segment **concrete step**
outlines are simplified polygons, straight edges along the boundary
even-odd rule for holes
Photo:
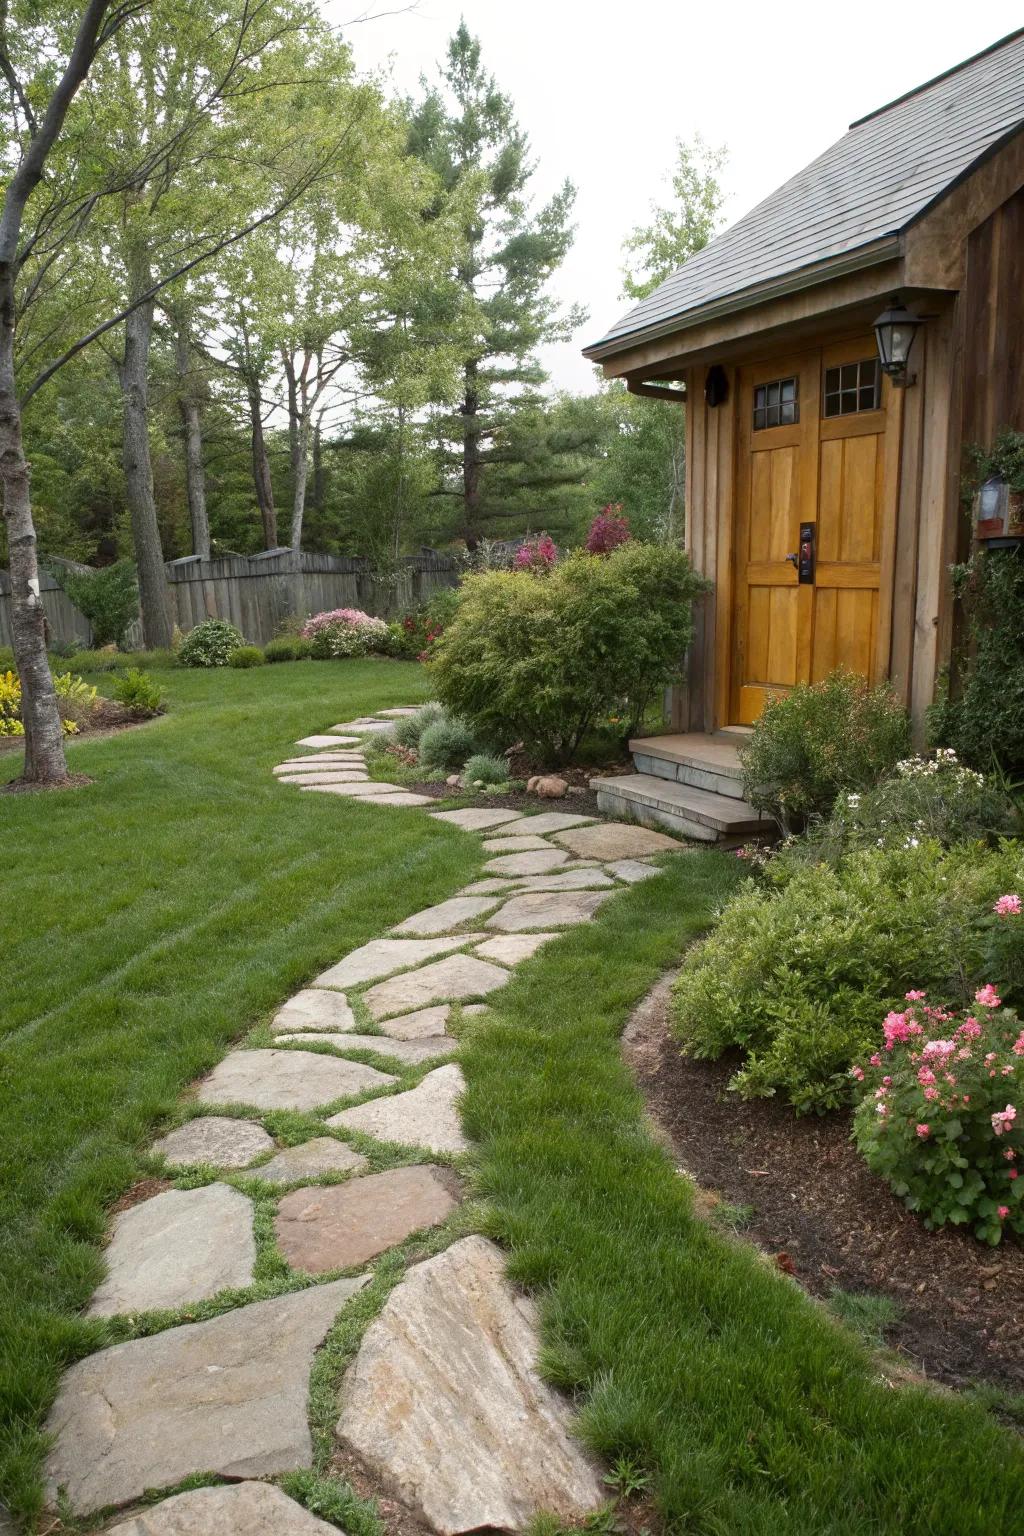
[[[735,744],[699,733],[680,733],[631,740],[629,746],[638,773],[651,775],[673,782],[688,784],[697,789],[739,800],[743,799],[742,770]]]
[[[599,810],[605,814],[636,821],[644,825],[663,827],[691,839],[712,843],[723,841],[734,843],[757,834],[772,834],[775,830],[774,823],[761,817],[755,809],[742,800],[648,774],[632,774],[591,780],[591,788],[595,791]]]

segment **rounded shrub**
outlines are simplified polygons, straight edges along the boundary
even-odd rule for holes
[[[473,754],[475,746],[474,736],[468,725],[459,718],[445,716],[428,725],[422,733],[419,743],[419,761],[426,768],[451,770],[460,769]]]
[[[228,663],[232,668],[245,669],[266,665],[266,658],[263,651],[258,646],[243,645],[233,650],[229,655]]]
[[[510,780],[510,770],[506,759],[489,754],[476,753],[466,762],[463,774],[466,785],[470,787],[484,787],[505,784]]]
[[[428,726],[446,717],[443,706],[438,703],[431,701],[421,707],[415,715],[400,717],[396,720],[394,728],[394,739],[398,745],[410,750],[417,750],[423,733]]]
[[[139,719],[150,718],[163,713],[166,707],[163,692],[145,671],[131,666],[122,674],[115,677],[112,690],[114,698],[128,709],[132,716]]]
[[[238,629],[228,621],[220,619],[208,619],[195,627],[184,637],[178,650],[178,660],[181,665],[193,667],[214,667],[227,665],[232,652],[245,645],[244,638]]]
[[[268,663],[292,662],[298,659],[297,644],[297,637],[281,636],[270,641],[264,648],[263,654]]]

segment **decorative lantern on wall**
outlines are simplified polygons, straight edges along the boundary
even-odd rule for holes
[[[909,359],[915,336],[923,321],[904,306],[897,295],[890,300],[890,306],[873,322],[881,368],[895,387],[904,387],[914,381],[915,376],[908,373]]]
[[[1013,490],[1007,482],[994,474],[984,481],[975,494],[973,510],[975,537],[991,548],[1006,547],[1024,541],[1024,492]]]

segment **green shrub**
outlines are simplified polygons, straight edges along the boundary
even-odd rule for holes
[[[75,732],[89,722],[96,708],[97,690],[95,686],[85,683],[81,677],[67,672],[62,673],[56,672],[53,676],[53,682],[58,701],[59,712],[67,730],[69,723]]]
[[[426,728],[437,721],[445,718],[445,711],[439,703],[431,701],[421,707],[415,715],[400,717],[394,723],[394,740],[401,746],[411,750],[417,750],[423,733]]]
[[[419,761],[425,768],[454,770],[460,769],[475,750],[475,739],[469,726],[460,719],[447,716],[436,720],[423,730],[419,743]]]
[[[103,650],[83,650],[75,653],[75,665],[82,673],[98,673],[118,671],[124,667],[128,658],[135,665],[141,666],[148,670],[158,670],[169,669],[178,665],[178,655],[170,649],[162,649],[125,653],[113,649]]]
[[[264,648],[264,659],[269,663],[289,662],[298,659],[297,647],[298,639],[284,636],[270,640]]]
[[[1017,548],[979,553],[971,563],[954,571],[956,591],[965,601],[968,619],[969,650],[959,697],[941,697],[929,712],[929,729],[932,742],[953,747],[964,760],[988,772],[995,763],[1010,776],[1024,776],[1024,551]]]
[[[129,627],[140,613],[136,572],[133,561],[123,560],[101,569],[84,573],[61,570],[58,578],[67,595],[91,623],[93,634],[93,643],[97,648],[112,644],[122,647]]]
[[[232,652],[244,645],[244,638],[234,625],[223,619],[210,619],[200,623],[185,636],[178,650],[178,659],[181,665],[193,667],[214,667],[227,665]]]
[[[262,666],[266,664],[266,658],[263,651],[258,646],[242,645],[229,652],[228,665],[236,669],[248,669]]]
[[[149,718],[163,713],[166,707],[163,690],[155,684],[145,671],[131,667],[113,680],[113,697],[126,707],[135,718]]]
[[[715,932],[688,956],[674,988],[675,1031],[688,1055],[711,1058],[738,1047],[745,1056],[730,1085],[747,1098],[782,1093],[800,1112],[830,1108],[850,1098],[850,1065],[871,1049],[881,1016],[915,986],[964,1002],[971,987],[989,978],[992,908],[999,896],[1024,888],[1024,851],[1012,842],[990,851],[967,845],[946,851],[930,840],[913,848],[858,850],[833,867],[823,863],[808,865],[784,851],[768,866],[768,885],[747,881],[726,906]]]
[[[679,678],[682,658],[692,634],[692,600],[704,586],[678,548],[630,542],[600,560],[577,551],[540,576],[528,571],[489,571],[465,579],[454,618],[434,648],[430,664],[442,704],[468,721],[483,739],[505,747],[521,740],[530,752],[553,764],[570,760],[593,721],[617,714],[627,733],[635,729],[655,693]]]
[[[506,785],[510,779],[510,771],[507,759],[488,754],[474,754],[465,764],[463,775],[466,785],[472,787],[483,787],[491,785]]]
[[[910,752],[910,724],[906,710],[887,685],[872,687],[849,672],[837,671],[819,683],[794,687],[790,692],[769,699],[749,741],[740,750],[746,799],[761,811],[774,817],[787,835],[799,829],[814,816],[828,815],[840,793],[868,790]]]

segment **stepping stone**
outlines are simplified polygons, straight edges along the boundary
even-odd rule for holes
[[[485,996],[508,981],[508,973],[466,954],[450,956],[414,971],[401,974],[377,985],[364,994],[363,1000],[375,1020],[395,1014],[400,1014],[442,1001],[461,1001]]]
[[[360,1172],[369,1166],[368,1160],[346,1144],[332,1137],[316,1137],[301,1144],[284,1149],[267,1163],[249,1171],[248,1176],[271,1184],[281,1184],[314,1178],[333,1173]]]
[[[516,881],[513,888],[514,892],[606,889],[614,887],[614,882],[596,866],[588,867],[575,866],[554,874],[523,878]]]
[[[507,878],[498,878],[490,877],[475,882],[458,892],[458,896],[475,896],[509,891],[515,888],[517,882]]]
[[[295,772],[316,772],[365,767],[365,757],[360,753],[325,753],[287,760],[273,767],[273,774],[280,775]]]
[[[223,1168],[242,1168],[274,1146],[273,1140],[262,1127],[248,1120],[212,1115],[196,1117],[154,1142],[149,1152],[163,1156],[166,1162],[173,1167],[207,1164]]]
[[[198,1489],[171,1497],[110,1528],[107,1536],[284,1536],[339,1536],[337,1527],[320,1520],[273,1485],[259,1482],[243,1482]]]
[[[512,897],[500,910],[487,920],[487,926],[509,933],[518,933],[526,930],[577,925],[590,920],[598,908],[612,895],[613,891],[593,891],[589,892],[530,892]]]
[[[637,883],[657,875],[662,871],[658,866],[632,859],[620,859],[608,863],[606,868],[619,879],[629,884]]]
[[[447,1027],[450,1009],[446,1004],[418,1010],[389,1019],[380,1026],[386,1035],[395,1039],[410,1041],[435,1037],[443,1034]]]
[[[450,1170],[420,1166],[395,1169],[334,1186],[297,1189],[282,1198],[275,1221],[277,1243],[290,1266],[305,1273],[316,1274],[358,1266],[405,1240],[414,1232],[441,1224],[455,1208],[460,1197],[460,1183]]]
[[[106,1317],[136,1312],[175,1308],[214,1296],[223,1290],[251,1285],[256,1254],[251,1203],[246,1196],[222,1183],[191,1190],[170,1189],[120,1213],[114,1219],[113,1236],[105,1251],[107,1275],[87,1307],[88,1315]]]
[[[565,864],[570,855],[565,851],[548,847],[543,851],[530,851],[500,856],[490,860],[483,866],[486,874],[500,876],[525,876],[550,872]]]
[[[306,786],[314,785],[318,787],[337,784],[350,784],[355,783],[363,785],[370,781],[367,772],[342,770],[321,771],[314,773],[297,773],[278,776],[278,782]]]
[[[462,1131],[457,1101],[466,1088],[463,1074],[456,1064],[448,1064],[430,1072],[414,1089],[344,1110],[327,1120],[329,1126],[360,1131],[378,1140],[410,1147],[422,1147],[434,1153],[458,1153],[468,1150],[469,1144]]]
[[[343,783],[335,782],[330,783],[322,782],[302,786],[302,792],[315,792],[332,794],[345,797],[350,796],[358,796],[363,800],[402,793],[400,786],[378,781],[363,780],[363,781]]]
[[[459,948],[474,939],[481,939],[487,935],[477,934],[448,938],[418,939],[375,939],[353,951],[341,961],[316,978],[313,986],[343,989],[373,981]]]
[[[426,935],[444,934],[492,909],[497,903],[493,900],[456,896],[411,916],[390,931],[395,934]]]
[[[395,719],[414,716],[419,713],[422,706],[404,706],[380,710],[379,717],[387,719]]]
[[[336,734],[315,734],[299,739],[295,744],[300,746],[312,748],[327,748],[336,747],[343,744],[352,745],[358,745],[358,737],[339,738]]]
[[[403,790],[393,793],[368,795],[360,794],[353,796],[357,801],[365,802],[371,799],[377,804],[389,807],[419,807],[435,803],[433,797]]]
[[[582,858],[594,858],[605,860],[631,859],[659,852],[683,852],[683,846],[676,840],[665,835],[631,823],[605,822],[556,834],[557,842]]]
[[[369,1328],[339,1391],[338,1439],[431,1530],[449,1536],[486,1530],[522,1533],[542,1514],[574,1527],[606,1501],[608,1492],[596,1467],[574,1436],[571,1404],[541,1380],[535,1364],[540,1347],[536,1307],[507,1284],[501,1252],[485,1238],[471,1235],[436,1257],[411,1268]]]
[[[416,1065],[433,1058],[453,1054],[458,1048],[458,1041],[450,1036],[440,1033],[414,1040],[393,1039],[386,1035],[340,1034],[335,1035],[325,1034],[295,1035],[289,1038],[299,1041],[316,1041],[330,1044],[340,1051],[366,1050],[394,1058],[405,1064]]]
[[[507,835],[483,841],[483,850],[488,853],[524,852],[530,850],[539,850],[550,849],[551,844],[542,837],[530,835],[525,835],[518,837]]]
[[[65,1375],[45,1429],[56,1441],[46,1461],[47,1496],[53,1504],[64,1487],[72,1508],[81,1515],[140,1497],[148,1489],[172,1486],[199,1472],[231,1478],[255,1478],[310,1467],[313,1457],[308,1418],[309,1378],[314,1356],[344,1304],[364,1286],[368,1277],[341,1280],[242,1307],[207,1322],[184,1325],[100,1351],[72,1365]]]
[[[563,812],[550,811],[524,817],[515,828],[510,828],[508,835],[534,836],[539,835],[544,836],[593,822],[596,818]]]
[[[275,1034],[303,1031],[338,1031],[355,1030],[358,1026],[345,994],[336,991],[318,988],[308,988],[300,991],[285,1004],[274,1017],[271,1028]]]
[[[433,813],[431,818],[460,828],[467,831],[478,831],[519,820],[523,814],[518,811],[478,808],[467,808],[458,810]]]
[[[508,966],[513,966],[529,958],[547,942],[560,936],[556,933],[514,934],[509,933],[489,940],[476,949],[476,954]]]
[[[333,1056],[301,1050],[258,1049],[232,1051],[199,1086],[198,1096],[200,1103],[249,1104],[261,1109],[313,1110],[338,1098],[353,1096],[369,1089],[387,1086],[396,1082],[395,1077],[359,1063],[345,1061]]]
[[[353,738],[343,738],[358,740],[361,735],[390,732],[393,728],[393,721],[375,718],[343,723],[329,728],[332,733],[337,733],[349,731],[359,733]],[[337,737],[332,735],[332,739],[336,741]]]

